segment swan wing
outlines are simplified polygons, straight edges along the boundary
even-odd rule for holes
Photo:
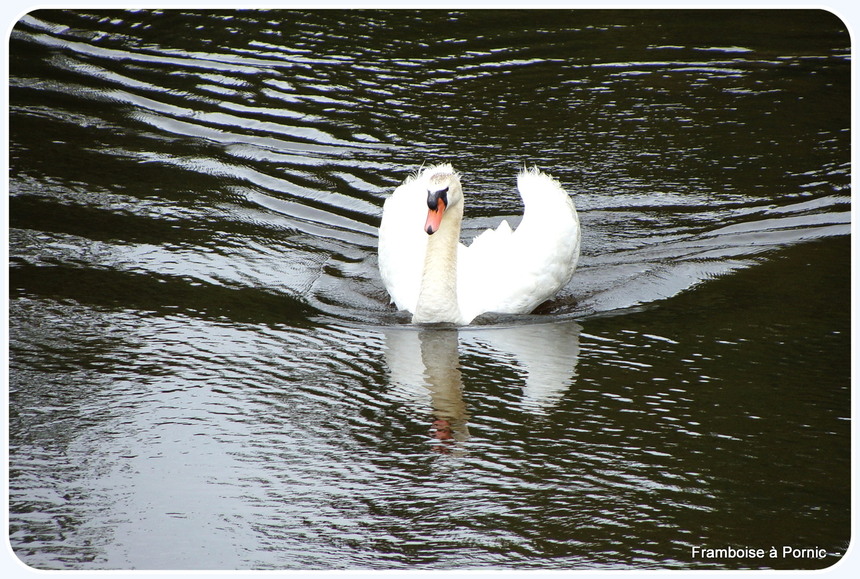
[[[380,275],[393,303],[400,309],[414,311],[419,295],[424,256],[426,249],[428,236],[423,230],[423,224],[426,218],[426,205],[414,202],[416,196],[426,196],[426,190],[413,178],[400,185],[384,203],[383,212],[378,234],[378,254]]]
[[[424,168],[408,177],[391,195],[384,203],[382,218],[378,233],[378,255],[380,275],[393,303],[401,310],[415,311],[420,290],[428,237],[424,229],[427,213],[427,190],[429,177],[438,172],[453,172],[453,168],[447,163]]]
[[[461,248],[458,257],[458,298],[464,317],[471,319],[484,312],[509,313],[528,313],[545,301],[553,297],[571,278],[579,257],[581,236],[578,217],[573,202],[567,193],[554,178],[536,169],[524,170],[518,175],[518,188],[525,207],[522,221],[513,231],[505,220],[496,230],[488,230],[479,235],[468,248]]]

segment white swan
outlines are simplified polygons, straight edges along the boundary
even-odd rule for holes
[[[406,179],[385,202],[378,240],[379,266],[382,281],[398,309],[411,311],[413,324],[443,322],[465,325],[482,313],[528,313],[558,292],[571,278],[579,257],[581,236],[578,217],[572,200],[556,180],[537,169],[523,169],[518,176],[518,188],[525,206],[524,216],[519,226],[514,231],[505,220],[496,229],[483,231],[468,248],[459,241],[464,205],[463,194],[459,176],[448,163],[428,167]]]

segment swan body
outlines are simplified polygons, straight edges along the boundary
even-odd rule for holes
[[[393,303],[400,309],[412,312],[412,323],[439,323],[468,324],[478,315],[489,312],[507,314],[528,313],[553,296],[570,280],[579,258],[581,233],[577,213],[570,197],[556,180],[537,169],[523,169],[517,177],[518,189],[525,206],[522,221],[514,231],[505,220],[495,229],[488,229],[476,237],[468,247],[459,241],[464,208],[464,199],[459,176],[448,163],[428,167],[406,179],[384,203],[378,241],[380,275]]]

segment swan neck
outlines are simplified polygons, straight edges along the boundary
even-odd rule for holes
[[[446,210],[438,231],[429,236],[424,262],[421,285],[417,306],[413,316],[413,323],[462,323],[457,297],[457,257],[463,209],[463,203],[458,204]]]

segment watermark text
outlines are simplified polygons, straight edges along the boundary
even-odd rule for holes
[[[691,546],[691,554],[693,559],[712,559],[716,560],[737,559],[791,559],[795,560],[804,559],[823,559],[828,556],[827,550],[819,547],[797,547],[784,545],[779,547],[773,546],[769,548],[739,547],[727,547],[713,548],[697,546]]]

